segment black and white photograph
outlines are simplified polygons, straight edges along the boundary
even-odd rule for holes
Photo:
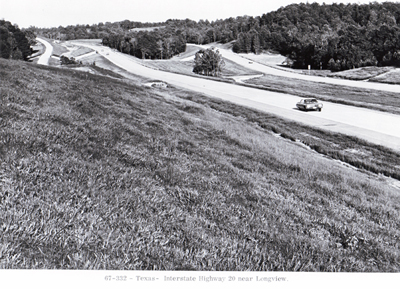
[[[216,0],[185,1],[137,0],[0,0],[0,288],[13,288],[251,288],[346,288],[352,286],[367,288],[394,288],[400,281],[400,2],[396,1]]]

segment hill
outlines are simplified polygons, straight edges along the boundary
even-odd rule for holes
[[[245,16],[209,22],[201,20],[196,22],[189,19],[181,20],[171,19],[163,23],[146,24],[146,27],[161,27],[155,31],[145,31],[146,29],[137,29],[135,33],[131,27],[137,27],[138,23],[127,21],[87,26],[45,29],[37,29],[38,34],[63,40],[82,38],[100,38],[104,39],[103,43],[126,53],[142,58],[143,45],[147,50],[148,58],[157,59],[163,58],[170,53],[170,49],[174,46],[183,47],[182,43],[206,44],[214,42],[228,43],[235,40],[232,51],[246,53],[253,52],[257,54],[267,51],[275,51],[289,58],[288,62],[292,67],[297,68],[327,69],[338,71],[367,66],[400,66],[400,4],[393,2],[378,3],[374,2],[369,4],[332,4],[332,5],[313,3],[292,4],[274,11],[255,17]],[[180,47],[178,53],[184,51]]]
[[[384,178],[349,168],[286,139],[277,137],[266,127],[280,125],[288,130],[294,125],[271,116],[175,88],[151,88],[141,85],[149,81],[136,77],[131,80],[119,80],[78,71],[40,66],[16,61],[0,59],[0,123],[0,229],[0,268],[173,270],[332,271],[365,271],[396,272],[400,271],[399,246],[400,225],[399,219],[400,197],[397,189],[387,185]]]

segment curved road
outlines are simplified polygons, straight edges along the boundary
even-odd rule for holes
[[[382,83],[378,83],[359,81],[355,81],[343,79],[327,77],[323,77],[301,74],[282,69],[273,68],[273,67],[261,64],[258,63],[245,58],[235,53],[230,50],[218,48],[221,55],[225,58],[237,63],[238,64],[247,68],[267,74],[279,76],[304,80],[308,81],[340,85],[355,87],[360,88],[378,90],[392,92],[400,92],[400,85],[395,85]],[[189,46],[193,46],[201,48],[208,48],[213,46],[211,45],[204,45],[186,44]],[[251,64],[248,62],[252,62]]]
[[[36,40],[40,42],[44,45],[45,45],[45,51],[39,58],[37,63],[40,64],[44,65],[48,65],[50,57],[51,57],[53,50],[53,46],[48,42],[40,38],[36,38]]]
[[[288,119],[335,132],[356,136],[376,144],[384,145],[395,150],[400,151],[400,115],[396,115],[367,109],[325,102],[322,112],[303,112],[295,109],[295,103],[299,100],[298,96],[273,92],[242,86],[200,78],[160,71],[145,67],[136,61],[134,57],[114,51],[110,48],[98,45],[91,45],[75,41],[74,43],[94,49],[100,54],[116,65],[132,73],[154,79],[165,81],[171,84],[202,93],[242,105],[254,108],[278,115]],[[363,88],[366,83],[362,82]],[[269,68],[275,71],[280,71]]]

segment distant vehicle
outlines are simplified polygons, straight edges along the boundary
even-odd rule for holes
[[[323,107],[323,104],[318,102],[318,100],[314,98],[310,98],[306,99],[299,100],[301,101],[296,104],[296,105],[299,110],[305,110],[303,111],[314,110],[321,111]]]

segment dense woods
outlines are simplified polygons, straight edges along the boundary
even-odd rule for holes
[[[312,69],[330,69],[335,71],[348,69],[356,67],[375,65],[383,66],[392,65],[400,66],[400,3],[385,2],[361,5],[357,4],[293,4],[263,15],[255,17],[245,16],[213,21],[171,20],[161,23],[142,23],[126,20],[121,22],[92,25],[83,25],[63,27],[48,29],[36,29],[37,33],[52,38],[63,40],[82,38],[102,38],[104,44],[141,58],[165,59],[183,51],[186,43],[205,44],[213,42],[227,43],[234,40],[233,51],[239,53],[260,53],[266,50],[277,52],[288,57],[288,63],[295,68],[306,68],[310,64]],[[158,26],[158,30],[145,29]]]
[[[168,59],[175,55],[185,51],[186,49],[186,42],[184,36],[180,34],[171,33],[162,28],[149,31],[134,31],[124,34],[113,34],[103,37],[102,44],[114,48],[124,53],[136,56],[136,57],[144,59],[148,58],[151,59]]]
[[[32,53],[31,44],[26,36],[26,34],[22,31],[15,25],[13,25],[9,22],[4,20],[0,20],[0,57],[8,59],[20,59],[27,60]]]
[[[310,64],[313,68],[328,68],[335,71],[370,65],[399,65],[400,55],[399,27],[400,15],[400,3],[386,3],[380,4],[374,3],[366,5],[350,4],[352,5],[336,4],[329,5],[307,4],[291,5],[260,17],[260,30],[254,29],[247,32],[248,37],[252,36],[253,52],[257,46],[256,31],[260,34],[260,44],[263,49],[271,49],[289,57],[293,62],[293,67],[304,68]],[[244,51],[239,40],[235,46],[237,51]]]

